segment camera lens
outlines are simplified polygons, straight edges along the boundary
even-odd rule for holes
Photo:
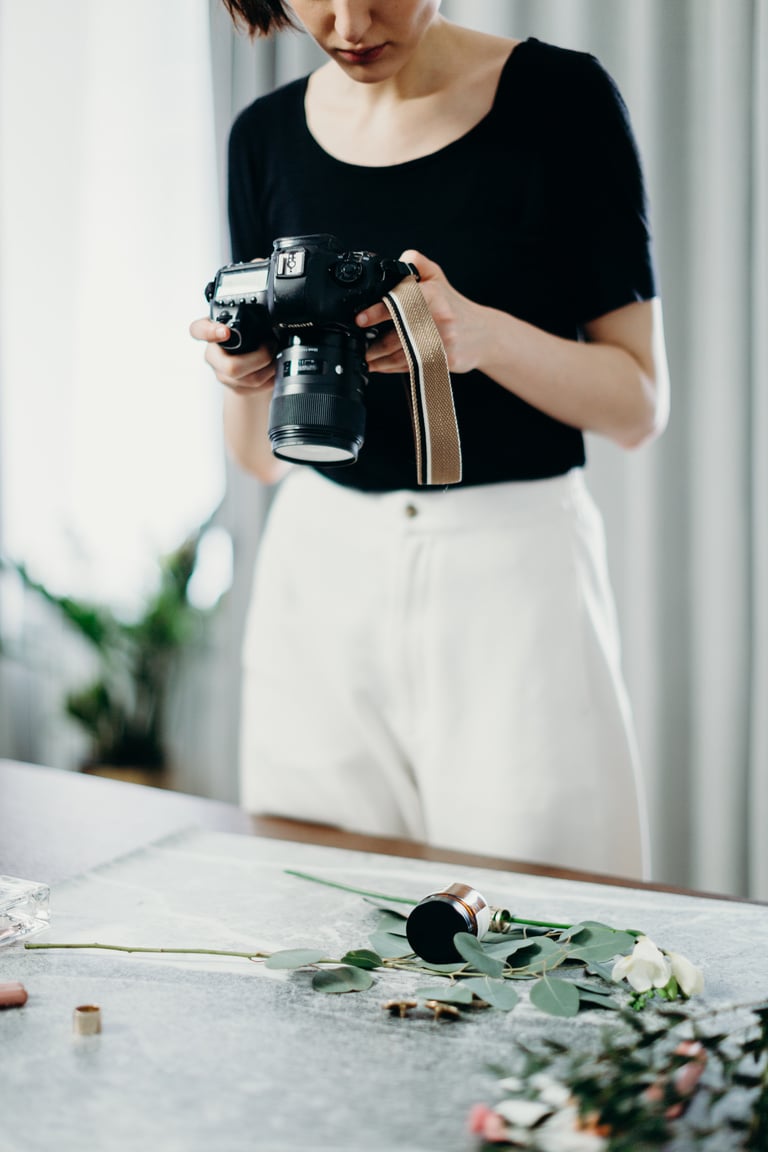
[[[288,344],[276,355],[277,377],[270,408],[268,432],[274,455],[290,461],[331,465],[349,464],[356,461],[364,439],[365,425],[364,391],[367,381],[364,337],[325,329],[314,329],[304,334],[290,336]]]

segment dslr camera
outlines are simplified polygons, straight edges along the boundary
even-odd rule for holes
[[[354,322],[356,313],[376,302],[416,269],[411,265],[366,251],[346,251],[332,234],[276,238],[270,259],[228,265],[220,269],[205,291],[212,320],[229,326],[232,336],[220,346],[234,354],[248,353],[267,340],[277,339],[276,380],[269,413],[268,432],[274,455],[295,462],[337,465],[355,462],[365,437],[365,394],[368,378],[365,354],[368,341],[378,333],[373,329],[360,329]]]

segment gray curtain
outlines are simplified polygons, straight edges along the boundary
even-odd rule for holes
[[[768,555],[768,112],[768,0],[446,0],[444,16],[490,32],[541,39],[595,53],[614,76],[629,106],[644,160],[650,193],[672,381],[672,414],[668,431],[656,444],[629,455],[592,436],[588,445],[591,486],[606,519],[610,556],[624,640],[624,660],[650,792],[655,880],[768,899]],[[255,96],[315,66],[322,57],[306,37],[291,33],[254,45],[232,34],[218,0],[211,0],[217,119],[222,147],[232,115]],[[247,565],[255,552],[260,519],[240,477],[231,477],[232,498]]]
[[[177,784],[182,790],[232,802],[238,800],[238,755],[240,716],[240,650],[250,596],[253,567],[261,533],[271,497],[270,491],[227,461],[225,497],[213,520],[231,535],[234,557],[233,586],[216,618],[208,648],[187,658],[172,704],[176,735],[173,751],[177,765]],[[245,35],[233,33],[231,22],[220,0],[209,0],[212,89],[221,210],[220,261],[224,264],[230,257],[226,212],[226,152],[230,125],[236,114],[256,97],[312,69],[325,57],[304,34],[286,33],[273,40],[250,41]]]

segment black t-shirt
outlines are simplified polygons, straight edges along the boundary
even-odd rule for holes
[[[656,293],[643,178],[626,107],[614,83],[594,57],[529,39],[516,47],[504,66],[491,112],[463,136],[433,154],[393,166],[371,167],[342,162],[328,154],[309,133],[304,112],[306,77],[255,101],[238,116],[230,136],[229,205],[233,260],[267,258],[276,237],[327,232],[335,235],[344,247],[398,257],[405,248],[416,248],[438,263],[457,290],[478,303],[500,309],[563,338],[580,339],[585,322],[634,301],[651,299]],[[466,485],[542,478],[561,474],[585,462],[582,432],[541,412],[478,371],[452,375]],[[318,470],[337,482],[367,490],[416,489],[415,456],[409,409],[399,376],[372,373],[368,387],[366,437],[356,465]]]

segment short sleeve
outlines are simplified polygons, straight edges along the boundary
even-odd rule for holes
[[[647,196],[640,157],[625,102],[611,77],[594,57],[584,55],[577,98],[570,104],[576,119],[569,117],[569,139],[565,149],[571,171],[569,200],[572,213],[569,223],[571,279],[575,314],[580,325],[634,301],[651,300],[657,293]]]

